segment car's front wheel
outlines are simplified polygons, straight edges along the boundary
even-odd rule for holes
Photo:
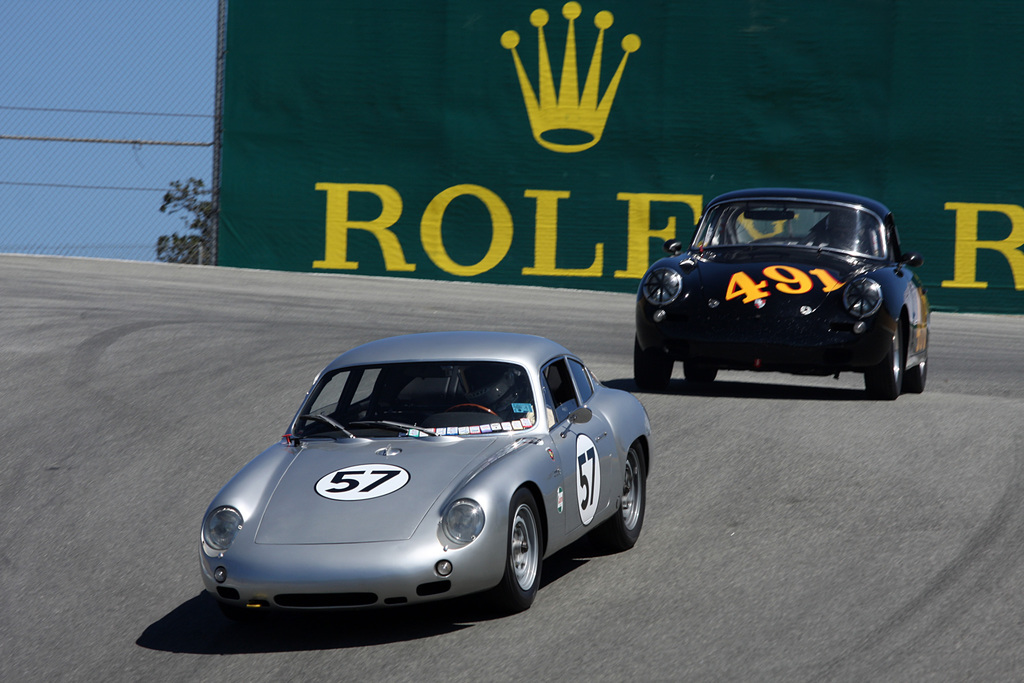
[[[902,329],[902,325],[897,323],[890,348],[883,359],[876,365],[868,369],[865,373],[865,386],[868,394],[873,398],[881,400],[894,400],[902,393],[904,370],[904,351]]]
[[[924,391],[927,374],[927,358],[917,364],[907,369],[905,375],[903,388],[905,393],[921,393]]]
[[[503,577],[494,592],[495,601],[502,610],[511,613],[524,611],[530,607],[535,597],[540,584],[543,552],[541,534],[536,502],[532,494],[526,488],[520,488],[515,493],[510,504],[507,552]]]
[[[643,458],[638,446],[634,443],[627,453],[624,469],[624,477],[619,512],[592,532],[591,538],[600,548],[613,552],[619,552],[632,548],[638,539],[644,523],[646,495],[646,470]]]
[[[916,364],[907,368],[904,378],[903,385],[903,391],[909,393],[921,393],[924,391],[927,375],[927,348],[925,348],[925,353],[923,358]]]
[[[641,348],[638,339],[634,339],[634,379],[636,384],[641,391],[662,391],[667,388],[670,380],[674,362],[670,356],[660,349],[654,347],[645,350]]]

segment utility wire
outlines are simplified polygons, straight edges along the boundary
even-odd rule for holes
[[[131,187],[98,186],[86,185],[60,184],[4,181],[0,181],[0,185],[14,186],[37,187],[72,189],[88,189],[105,190],[128,191],[160,192],[164,193],[168,192],[169,188],[153,188]]]
[[[172,113],[136,112],[130,111],[95,110],[81,109],[55,108],[31,107],[7,106],[0,105],[0,110],[64,113],[99,114],[112,115],[147,116],[203,118],[212,119],[214,115],[196,114]]]
[[[114,144],[146,145],[179,146],[208,147],[213,146],[213,142],[191,142],[112,139],[76,138],[29,136],[0,135],[0,140],[39,141],[68,142]]]

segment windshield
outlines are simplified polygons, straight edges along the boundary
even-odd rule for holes
[[[504,362],[470,361],[466,362],[413,362],[343,368],[324,375],[312,389],[293,426],[292,436],[306,438],[319,435],[327,437],[393,435],[397,432],[417,436],[432,435],[471,435],[528,429],[535,423],[535,404],[527,372],[520,366]]]
[[[750,200],[714,206],[701,222],[693,244],[694,249],[740,246],[774,246],[783,245],[830,249],[872,258],[884,258],[886,253],[885,235],[880,219],[872,213],[854,206],[820,203],[804,203],[792,201]]]

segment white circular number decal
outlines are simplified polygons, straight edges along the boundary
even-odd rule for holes
[[[386,464],[366,464],[352,466],[332,472],[324,476],[316,483],[315,490],[319,495],[334,500],[348,501],[365,500],[390,494],[402,488],[411,479],[408,471],[398,466]]]
[[[577,438],[577,451],[576,483],[578,507],[583,525],[588,525],[594,518],[598,505],[600,490],[600,467],[596,447],[594,443],[588,436],[581,434]]]

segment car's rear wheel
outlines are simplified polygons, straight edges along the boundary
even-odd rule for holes
[[[644,521],[646,502],[646,471],[643,458],[638,446],[635,444],[630,447],[626,457],[619,513],[591,532],[591,538],[600,548],[613,552],[628,550],[634,546],[640,535]]]
[[[693,361],[685,361],[683,365],[685,379],[690,382],[694,382],[705,383],[712,382],[716,379],[718,370],[716,367],[711,366]]]
[[[902,392],[904,372],[904,350],[902,330],[902,325],[897,323],[889,350],[880,362],[865,372],[865,386],[868,394],[873,398],[881,400],[895,400]]]
[[[536,502],[532,494],[526,488],[520,488],[514,495],[510,504],[507,550],[504,573],[501,581],[495,589],[494,595],[497,606],[504,611],[512,613],[524,611],[530,607],[540,584],[542,563],[542,541]]]
[[[674,361],[667,353],[658,348],[641,349],[639,342],[636,338],[634,344],[634,380],[640,390],[645,391],[662,391],[667,388],[671,377]]]

